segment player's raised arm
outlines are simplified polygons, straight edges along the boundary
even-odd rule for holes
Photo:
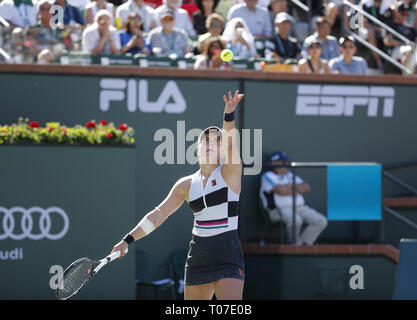
[[[158,227],[172,214],[179,208],[187,197],[190,182],[187,176],[176,182],[165,199],[153,210],[146,214],[140,222],[118,243],[114,247],[112,251],[113,252],[120,250],[123,256],[129,244],[144,237],[153,231]]]
[[[241,171],[242,167],[242,163],[240,157],[240,153],[238,145],[237,140],[239,136],[237,130],[235,126],[235,110],[238,104],[244,96],[244,94],[240,94],[238,89],[234,95],[229,91],[227,98],[224,94],[223,99],[225,103],[223,127],[222,151],[226,158],[224,165],[228,171]]]

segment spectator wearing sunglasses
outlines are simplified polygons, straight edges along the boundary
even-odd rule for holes
[[[351,36],[345,36],[340,38],[339,42],[341,55],[329,61],[329,66],[332,73],[348,74],[361,75],[365,75],[369,73],[367,64],[366,60],[361,57],[355,56],[357,50],[354,38]]]
[[[223,17],[219,14],[217,13],[212,13],[207,17],[206,22],[206,26],[207,32],[203,34],[198,37],[198,46],[197,50],[199,54],[205,51],[205,47],[207,44],[210,38],[216,37],[221,38],[221,36],[223,29],[225,25],[225,21]]]
[[[143,25],[140,16],[135,12],[131,12],[126,20],[126,24],[125,31],[120,33],[120,39],[122,48],[121,51],[123,53],[130,53],[133,55],[139,53],[143,53],[148,54],[150,53],[145,44],[144,39],[142,28]]]

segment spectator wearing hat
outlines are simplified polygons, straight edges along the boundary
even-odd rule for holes
[[[318,73],[322,74],[326,73],[330,73],[330,71],[327,60],[320,58],[322,50],[322,43],[320,39],[315,37],[305,39],[304,46],[308,54],[307,58],[301,59],[298,64],[298,71],[304,73]]]
[[[315,24],[315,32],[305,39],[307,43],[314,37],[319,39],[322,43],[322,47],[321,58],[329,61],[333,58],[337,57],[340,53],[338,40],[334,37],[330,35],[331,27],[330,23],[325,17],[321,16],[316,19]]]
[[[131,12],[138,14],[142,22],[142,27],[145,32],[149,32],[152,28],[156,26],[156,24],[152,24],[154,16],[154,9],[149,6],[142,1],[144,0],[127,0],[126,2],[116,8],[116,20],[120,18],[121,27],[123,30],[126,26],[126,22]]]
[[[368,66],[366,61],[363,57],[354,56],[357,50],[354,38],[351,36],[345,36],[340,38],[339,42],[341,55],[329,61],[329,66],[332,73],[349,74],[364,75],[368,74]]]
[[[270,21],[269,14],[267,9],[257,5],[258,0],[244,0],[244,3],[240,3],[236,4],[230,8],[228,14],[227,19],[228,21],[232,19],[237,17],[241,17],[247,24],[251,33],[254,37],[266,39],[270,38],[272,35],[272,26]]]
[[[175,28],[175,17],[174,12],[168,11],[161,14],[161,22],[162,26],[154,28],[148,35],[147,42],[151,47],[154,54],[170,55],[174,54],[178,57],[184,57],[186,53],[191,52],[190,40],[186,32],[183,30]]]
[[[198,35],[204,34],[207,33],[206,21],[208,16],[215,12],[216,7],[219,1],[220,0],[196,0],[196,4],[199,9],[199,11],[194,12],[193,15],[193,25],[194,29]]]
[[[3,0],[0,4],[0,16],[8,22],[14,27],[25,27],[35,25],[37,22],[37,11],[36,2],[31,0]]]
[[[121,53],[121,47],[119,34],[117,29],[111,25],[111,20],[110,15],[108,11],[104,9],[99,10],[95,16],[95,22],[91,25],[84,29],[82,37],[82,42],[84,51],[95,55],[100,54],[112,54],[116,55]]]
[[[148,54],[150,53],[145,44],[142,27],[142,22],[140,16],[135,12],[131,12],[126,20],[125,31],[120,33],[120,40],[122,48],[121,51],[123,53],[129,53],[133,55],[139,53],[143,53]]]
[[[196,36],[196,31],[195,31],[191,20],[187,11],[181,8],[182,0],[163,0],[163,4],[154,10],[154,21],[157,26],[161,26],[161,21],[162,15],[168,11],[173,13],[175,19],[175,23],[174,28],[185,31],[187,33],[188,37],[192,37]]]
[[[399,1],[396,6],[395,11],[393,9],[391,19],[387,20],[387,25],[412,42],[416,41],[417,37],[417,31],[413,28],[406,25],[406,22],[410,13],[410,4],[405,1]],[[412,48],[410,45],[407,45],[402,41],[390,33],[387,32],[383,39],[385,46],[387,47],[388,51],[392,58],[406,65],[406,61],[410,55]],[[389,69],[386,71],[393,72],[400,72],[395,69]]]
[[[265,44],[266,52],[265,56],[268,58],[274,58],[279,60],[294,59],[298,60],[301,56],[301,51],[295,38],[288,36],[291,29],[291,23],[295,21],[290,15],[285,12],[277,14],[275,21],[276,35],[268,40],[267,40]],[[268,56],[271,54],[273,56]]]
[[[290,159],[285,152],[280,150],[273,153],[269,158],[271,165],[279,165],[285,167],[275,167],[265,172],[261,178],[260,197],[262,201],[264,208],[268,211],[271,221],[278,221],[282,219],[286,225],[287,233],[292,240],[293,230],[293,173],[286,168]],[[314,209],[306,205],[303,195],[311,191],[311,186],[298,176],[295,177],[296,189],[296,214],[295,218],[296,224],[296,244],[300,245],[304,244],[313,245],[316,240],[327,225],[327,220],[325,216]],[[308,225],[300,235],[302,225],[305,221]]]
[[[271,0],[270,4],[268,5],[268,9],[270,17],[271,25],[274,25],[274,18],[275,20],[276,15],[282,12],[286,12],[287,10],[287,0]],[[273,34],[274,32],[274,27],[273,29]]]

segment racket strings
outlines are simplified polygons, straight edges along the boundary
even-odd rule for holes
[[[86,258],[77,261],[72,264],[64,273],[63,277],[60,282],[57,289],[57,297],[60,299],[66,299],[73,295],[78,290],[88,281],[93,271],[93,262]]]

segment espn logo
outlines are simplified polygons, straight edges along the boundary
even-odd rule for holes
[[[345,116],[350,117],[354,116],[355,108],[367,108],[367,117],[377,117],[382,108],[382,116],[389,118],[393,116],[395,91],[393,87],[379,86],[356,86],[334,85],[298,85],[298,92],[296,104],[296,115],[301,116]]]

